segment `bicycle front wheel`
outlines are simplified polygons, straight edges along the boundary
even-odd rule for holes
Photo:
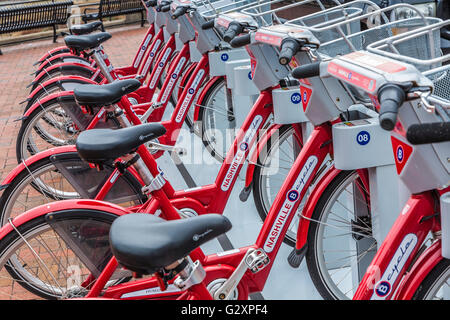
[[[266,146],[258,157],[258,161],[255,165],[255,169],[253,175],[253,194],[255,205],[259,215],[264,222],[272,205],[283,183],[286,179],[302,147],[302,138],[298,131],[294,129],[293,125],[283,125],[268,141]],[[296,237],[299,220],[299,215],[306,201],[302,201],[296,215],[292,221],[285,237],[284,242],[290,246],[294,246],[296,241]],[[308,198],[305,195],[304,199]]]
[[[370,207],[370,195],[357,171],[341,171],[328,185],[316,205],[312,215],[308,232],[306,258],[308,269],[312,280],[317,289],[324,299],[333,300],[343,300],[352,298],[377,250],[377,243],[372,234]]]
[[[417,290],[412,299],[415,300],[450,300],[450,259],[443,259],[437,264],[425,278],[420,285]]]
[[[223,162],[229,149],[231,146],[238,131],[241,127],[247,115],[247,110],[235,110],[232,102],[230,89],[226,88],[226,77],[221,77],[212,84],[201,100],[197,100],[196,105],[199,109],[199,113],[198,120],[201,124],[200,135],[205,147],[211,155],[219,161]]]

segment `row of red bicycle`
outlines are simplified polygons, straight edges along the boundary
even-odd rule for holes
[[[324,299],[447,299],[449,292],[450,172],[449,161],[450,55],[441,53],[440,38],[450,40],[449,21],[425,16],[413,6],[402,4],[381,8],[369,0],[361,0],[324,6],[320,0],[308,0],[280,5],[280,0],[255,1],[144,1],[149,27],[130,66],[114,68],[102,45],[112,36],[107,32],[98,32],[100,21],[73,27],[63,46],[48,52],[36,63],[37,69],[24,112],[16,146],[18,166],[2,181],[0,245],[0,272],[6,278],[2,293],[22,300],[31,294],[43,298],[178,299],[248,299],[250,294],[263,291],[270,275],[277,272],[273,265],[283,242],[293,248],[287,262],[295,269],[305,260],[314,285]],[[183,132],[201,138],[205,150],[222,165],[212,184],[177,191],[157,162],[166,153],[181,155],[188,153],[178,142]],[[245,182],[238,198],[246,202],[252,192],[255,206],[263,223],[255,242],[239,248],[207,255],[199,247],[231,230],[231,222],[223,215],[241,171],[245,167]],[[287,20],[281,14],[294,8],[298,10],[317,4],[316,12]],[[412,18],[398,19],[392,13],[403,6],[417,13]],[[408,196],[401,200],[397,190],[403,190]]]

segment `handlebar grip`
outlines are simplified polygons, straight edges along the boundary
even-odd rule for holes
[[[170,11],[170,5],[163,5],[165,6],[161,6],[160,9],[161,12],[166,12]]]
[[[378,99],[380,104],[379,117],[380,126],[384,129],[388,131],[393,130],[396,124],[397,120],[397,116],[398,110],[401,106],[405,100],[406,96],[404,89],[397,85],[393,84],[386,84],[379,89],[378,94]]]
[[[163,7],[169,6],[169,10],[170,8],[170,3],[167,1],[162,1],[161,3],[156,5],[156,8],[155,8],[157,12],[161,12]]]
[[[251,36],[250,34],[246,34],[241,36],[236,37],[230,41],[231,46],[234,48],[242,47],[251,43]]]
[[[281,65],[285,65],[289,64],[293,56],[300,50],[301,46],[301,45],[297,40],[291,39],[285,39],[282,43],[281,45],[281,49],[279,55],[279,62]]]
[[[171,16],[172,19],[174,20],[183,15],[187,12],[188,8],[189,7],[185,7],[183,6],[181,7],[177,7],[174,11]]]
[[[148,0],[150,1],[146,1],[145,3],[147,7],[155,7],[157,4],[157,0]]]
[[[308,78],[315,77],[320,75],[320,62],[315,62],[309,64],[300,66],[295,68],[292,72],[292,76],[297,79],[303,79]]]
[[[434,122],[436,123],[430,123],[416,124],[409,126],[406,135],[407,140],[413,145],[434,143],[450,141],[450,122]]]
[[[225,41],[228,43],[241,33],[242,33],[243,29],[243,28],[239,23],[231,22],[228,27],[223,36],[224,41]]]
[[[446,28],[442,28],[440,33],[442,38],[443,38],[450,41],[450,30]]]
[[[215,23],[215,20],[213,19],[209,21],[202,24],[201,28],[204,30],[210,29],[214,27]]]

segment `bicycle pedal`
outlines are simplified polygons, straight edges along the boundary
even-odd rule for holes
[[[248,267],[252,272],[252,273],[256,273],[260,271],[266,267],[269,263],[270,261],[266,253],[261,249],[257,249],[251,253],[245,258],[245,262]]]

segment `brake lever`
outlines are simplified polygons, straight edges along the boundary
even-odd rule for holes
[[[414,93],[420,98],[420,99],[426,111],[430,113],[434,113],[435,111],[435,106],[429,103],[427,99],[431,94],[431,92],[430,90],[425,92],[423,91],[418,91]]]

